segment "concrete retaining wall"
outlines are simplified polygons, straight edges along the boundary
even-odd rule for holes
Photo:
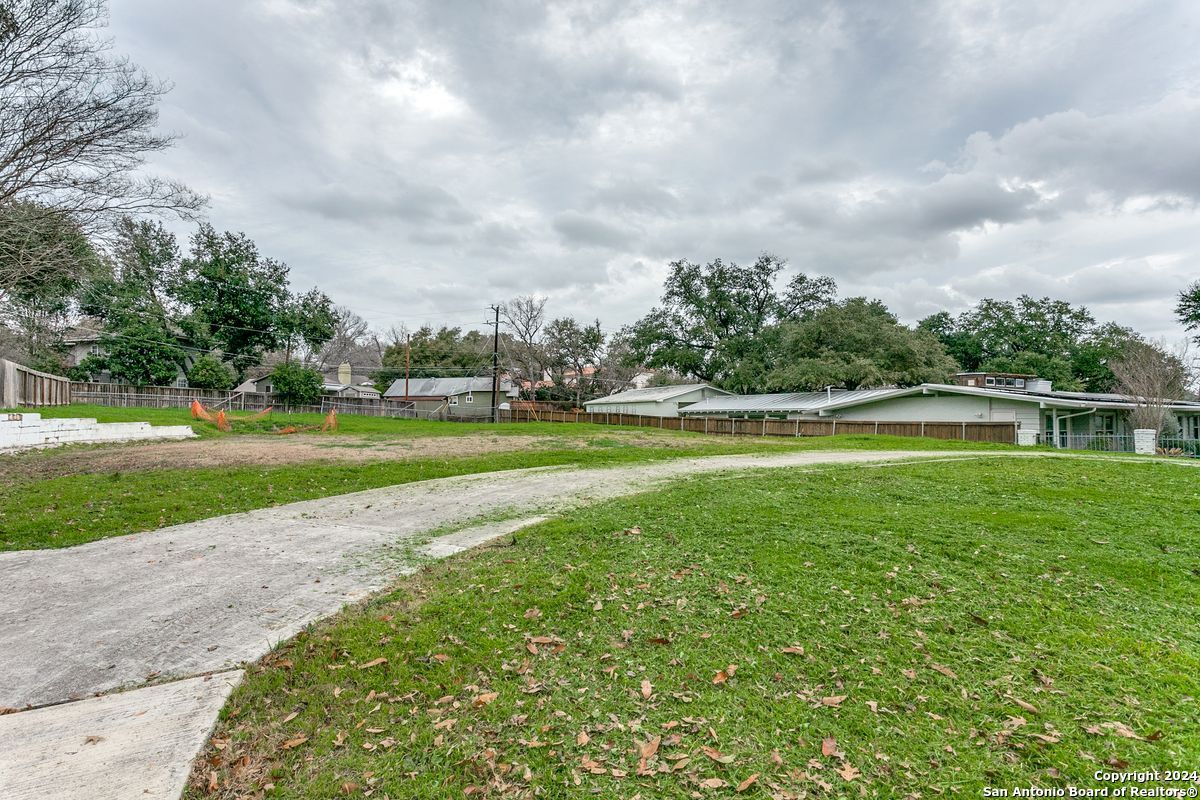
[[[0,414],[0,452],[47,447],[77,443],[106,443],[153,440],[176,440],[196,437],[190,426],[154,426],[144,422],[99,423],[93,418],[44,419],[38,413]]]

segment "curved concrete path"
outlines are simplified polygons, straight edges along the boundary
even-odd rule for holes
[[[191,763],[245,662],[252,661],[311,622],[334,613],[413,569],[412,548],[427,532],[459,528],[459,532],[422,545],[427,556],[442,557],[529,523],[532,514],[553,514],[589,502],[649,490],[684,476],[728,470],[883,462],[921,458],[1014,456],[1022,453],[842,451],[685,459],[609,468],[549,468],[484,474],[407,484],[210,519],[63,549],[0,554],[0,706],[21,711],[0,716],[0,798],[177,798]],[[470,527],[473,520],[502,513],[523,520]],[[135,687],[148,687],[98,698],[97,694]]]

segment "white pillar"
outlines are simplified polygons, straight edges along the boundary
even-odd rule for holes
[[[1153,455],[1156,453],[1157,443],[1157,431],[1153,429],[1134,429],[1134,450],[1136,454]]]

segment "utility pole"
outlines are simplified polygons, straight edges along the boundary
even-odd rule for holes
[[[500,420],[500,404],[499,395],[500,387],[499,364],[499,325],[500,305],[494,305],[490,307],[494,312],[495,316],[492,324],[494,328],[493,361],[492,389],[493,405],[493,422],[497,424]]]

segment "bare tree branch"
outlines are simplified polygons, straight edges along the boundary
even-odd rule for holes
[[[169,148],[176,137],[154,131],[158,120],[157,103],[170,87],[123,58],[113,55],[111,42],[95,34],[107,21],[105,0],[0,0],[0,207],[18,201],[32,202],[72,215],[85,232],[107,226],[121,215],[172,212],[190,219],[207,201],[180,183],[139,173],[148,155]]]

